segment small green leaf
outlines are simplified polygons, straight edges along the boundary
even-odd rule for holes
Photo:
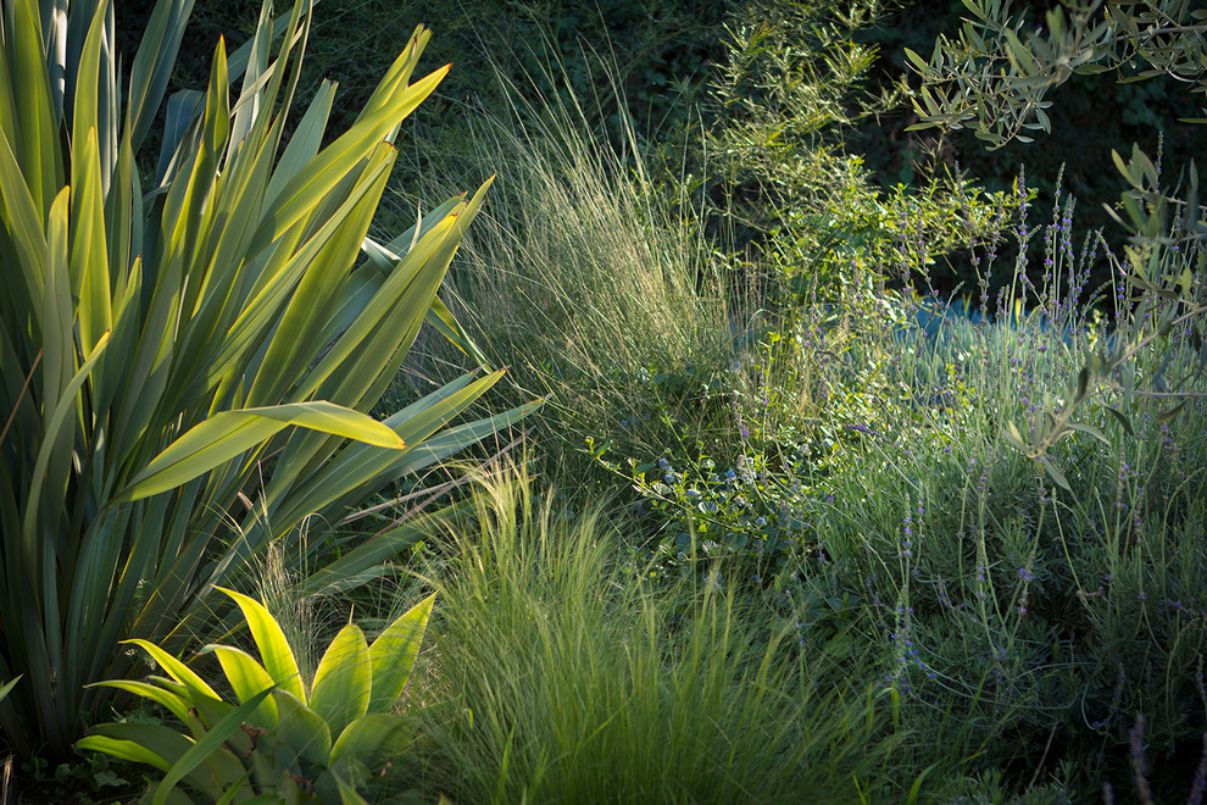
[[[1003,435],[1007,442],[1012,447],[1022,453],[1027,454],[1028,448],[1017,427],[1012,421],[1008,421]]]
[[[1064,474],[1048,456],[1040,456],[1038,460],[1052,480],[1061,488],[1071,493],[1072,490]]]
[[[1189,399],[1183,399],[1171,408],[1159,414],[1156,419],[1158,425],[1165,424],[1175,419],[1186,405]]]
[[[1117,409],[1113,407],[1107,406],[1106,409],[1119,423],[1129,437],[1134,437],[1134,432],[1129,418]]]
[[[18,674],[18,676],[6,683],[0,686],[0,701],[2,701],[12,690],[23,676]]]
[[[910,48],[905,48],[904,53],[908,60],[922,73],[926,73],[929,68],[928,62]]]
[[[1089,425],[1081,423],[1069,423],[1068,426],[1071,430],[1083,433],[1092,437],[1109,447],[1111,443],[1107,437],[1098,429]]]

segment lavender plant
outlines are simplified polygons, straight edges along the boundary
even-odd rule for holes
[[[932,303],[886,327],[847,320],[840,328],[813,309],[816,326],[768,343],[747,358],[730,424],[749,474],[721,454],[666,452],[662,461],[621,465],[661,537],[654,552],[666,567],[703,568],[710,583],[766,591],[769,610],[798,625],[802,641],[837,632],[880,648],[871,664],[879,690],[901,697],[903,717],[970,758],[969,775],[993,774],[1004,791],[1021,791],[1028,782],[1000,772],[1014,763],[1059,776],[1061,792],[1095,792],[1105,778],[1118,789],[1131,783],[1111,770],[1127,763],[1128,728],[1135,713],[1144,712],[1151,776],[1166,780],[1156,797],[1184,796],[1193,774],[1169,774],[1174,759],[1198,746],[1207,721],[1198,681],[1207,645],[1207,558],[1201,546],[1201,525],[1207,517],[1207,397],[1192,336],[1170,334],[1130,354],[1134,396],[1125,405],[1122,391],[1099,382],[1077,404],[1073,430],[1096,438],[1059,439],[1046,446],[1052,472],[1014,448],[1004,421],[1020,422],[1019,439],[1038,441],[1052,424],[1045,413],[1067,403],[1066,378],[1128,336],[1101,309],[1119,301],[1122,320],[1135,322],[1134,294],[1088,293],[1085,279],[1092,256],[1113,252],[1102,233],[1076,234],[1074,201],[1061,193],[1053,219],[1036,227],[1023,216],[1003,223],[1024,256],[1035,238],[1043,269],[1035,272],[1021,259],[1001,260],[991,240],[978,252],[983,286],[1002,285],[996,299],[982,291],[982,309]],[[1198,251],[1166,249],[1164,273],[1180,276],[1186,268],[1197,294],[1203,274]],[[1183,407],[1174,419],[1157,385],[1161,376],[1178,380]],[[748,547],[784,545],[776,563]],[[1093,751],[1051,748],[1057,738],[1094,747]],[[1029,195],[1021,182],[1016,190],[1024,216]],[[963,790],[952,780],[934,790]]]

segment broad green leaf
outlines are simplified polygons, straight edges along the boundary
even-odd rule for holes
[[[329,761],[332,743],[330,729],[324,720],[287,691],[278,688],[273,694],[280,716],[277,732],[278,739],[300,756],[320,766],[326,766]]]
[[[241,649],[222,645],[209,645],[202,652],[212,652],[217,656],[229,683],[240,702],[246,702],[262,691],[275,685],[267,671],[253,658]],[[279,721],[275,700],[271,698],[263,699],[261,706],[248,717],[252,724],[267,730],[273,730]]]
[[[267,689],[236,708],[210,730],[205,736],[200,739],[177,761],[171,767],[159,785],[152,800],[152,805],[164,805],[172,789],[196,768],[222,749],[224,742],[240,729],[250,713],[271,693],[273,689]]]
[[[331,752],[330,767],[339,771],[342,762],[358,762],[372,768],[385,763],[402,753],[414,735],[413,727],[403,718],[393,714],[381,713],[369,713],[350,723],[337,738]]]
[[[234,600],[242,612],[259,651],[263,666],[275,683],[283,690],[291,694],[304,705],[307,700],[305,689],[295,657],[281,627],[263,604],[244,594],[218,586],[216,589]]]
[[[158,724],[124,723],[98,724],[94,729],[95,734],[117,740],[130,741],[139,744],[172,764],[178,763],[194,745],[194,741],[166,726]],[[226,787],[238,781],[246,773],[241,762],[227,750],[221,749],[210,754],[184,780],[212,799],[218,798]]]
[[[1055,463],[1052,459],[1047,456],[1040,456],[1038,459],[1044,469],[1051,478],[1058,486],[1066,491],[1071,493],[1072,491],[1064,473]]]
[[[351,785],[338,775],[333,773],[332,776],[336,783],[340,798],[341,805],[368,805],[368,803]]]
[[[352,623],[341,629],[324,654],[317,668],[310,696],[310,708],[326,721],[333,736],[340,734],[346,725],[365,714],[368,710],[374,673],[371,667],[369,646],[361,629]]]
[[[372,697],[368,707],[371,712],[387,712],[395,706],[408,680],[418,655],[435,599],[434,593],[410,609],[391,624],[374,642],[369,651],[372,669]]]

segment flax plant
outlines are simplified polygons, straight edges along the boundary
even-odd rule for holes
[[[158,160],[149,160],[141,148],[155,124],[193,2],[158,0],[121,92],[112,4],[106,0],[49,3],[18,0],[4,5],[0,41],[0,395],[0,679],[22,678],[0,706],[2,737],[18,754],[64,753],[102,702],[103,691],[84,685],[125,674],[133,658],[118,650],[118,640],[134,637],[172,645],[211,604],[214,585],[239,586],[248,559],[313,513],[334,516],[400,475],[429,465],[526,413],[527,408],[449,428],[443,427],[500,379],[500,373],[461,377],[377,422],[367,415],[386,389],[425,320],[480,358],[436,294],[451,260],[487,189],[440,204],[387,244],[366,237],[397,152],[392,144],[401,123],[437,86],[449,68],[410,81],[430,32],[418,27],[350,129],[332,139],[324,132],[337,88],[324,82],[301,115],[290,115],[311,17],[311,0],[298,0],[279,18],[266,1],[253,38],[232,55],[218,42],[206,91],[181,91],[167,100]],[[344,551],[334,566],[311,555],[312,581],[378,567],[404,534],[394,529]]]

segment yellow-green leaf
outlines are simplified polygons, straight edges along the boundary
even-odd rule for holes
[[[333,735],[339,735],[349,723],[368,712],[373,676],[368,645],[361,628],[349,623],[339,632],[326,651],[317,668],[311,692],[310,707],[327,722]]]
[[[82,737],[76,744],[77,749],[96,751],[124,760],[148,764],[167,772],[172,766],[165,759],[148,749],[133,741],[115,739],[98,735]]]
[[[384,448],[401,449],[406,445],[393,430],[363,413],[324,401],[311,401],[217,413],[189,430],[148,463],[119,496],[119,500],[131,501],[176,488],[267,440],[287,426],[300,426]]]
[[[372,668],[372,696],[368,707],[373,712],[386,712],[396,704],[409,678],[420,648],[435,599],[434,593],[417,604],[391,624],[374,642],[369,651]]]
[[[280,626],[263,604],[244,594],[217,586],[219,591],[232,598],[241,609],[260,654],[263,666],[274,682],[283,690],[293,695],[304,705],[307,700],[304,686],[294,654]]]
[[[107,687],[120,690],[140,696],[161,705],[184,723],[189,723],[189,702],[175,693],[153,684],[132,680],[106,680],[85,687]]]
[[[199,676],[178,659],[160,647],[144,639],[135,638],[121,642],[139,646],[150,655],[169,676],[188,690],[191,696],[203,695],[211,699],[220,700],[220,696]]]
[[[246,702],[264,690],[273,687],[275,683],[266,670],[250,655],[238,648],[221,645],[210,645],[204,650],[215,653],[232,688],[240,702]],[[256,726],[269,730],[274,729],[277,725],[279,718],[275,701],[271,698],[266,698],[256,710],[249,716],[249,720]]]
[[[277,734],[280,741],[290,748],[299,756],[321,766],[327,766],[331,751],[331,732],[326,722],[287,691],[278,689],[273,692],[280,718]]]

